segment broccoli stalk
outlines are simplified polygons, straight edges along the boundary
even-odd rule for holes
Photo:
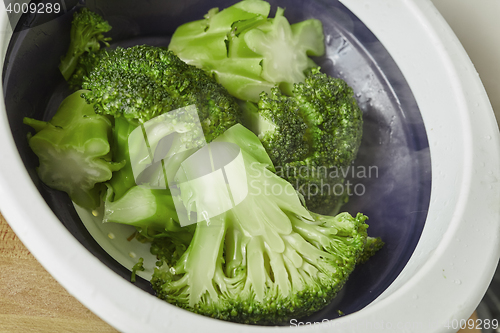
[[[268,82],[277,83],[285,93],[290,93],[294,83],[303,82],[305,78],[305,73],[306,69],[317,66],[309,56],[321,56],[324,52],[324,38],[321,21],[311,19],[291,25],[285,17],[283,8],[278,8],[275,17],[269,22],[254,29],[250,29],[246,32],[241,33],[238,38],[243,38],[249,49],[262,56],[262,70],[261,77]]]
[[[309,212],[301,203],[300,197],[290,184],[272,172],[272,165],[262,145],[256,136],[241,125],[235,125],[213,141],[213,143],[227,143],[239,145],[243,157],[245,177],[238,177],[240,182],[229,186],[233,189],[248,188],[246,199],[225,212],[198,222],[192,239],[186,250],[174,260],[171,251],[159,251],[160,243],[154,242],[155,252],[163,265],[155,270],[151,282],[159,297],[171,303],[194,312],[220,319],[251,324],[274,324],[286,322],[291,318],[308,315],[326,306],[343,286],[362,253],[367,239],[365,217],[361,213],[354,217],[345,212],[336,216],[323,216]],[[190,189],[194,194],[183,203],[188,206],[193,198],[202,198],[227,188],[227,184],[223,182],[209,187],[197,186]],[[188,158],[184,163],[190,163]]]
[[[210,9],[203,19],[186,23],[178,27],[175,31],[170,42],[169,49],[179,56],[185,62],[200,68],[212,61],[224,60],[228,57],[227,36],[235,22],[245,20],[265,22],[270,11],[270,4],[265,1],[257,0],[241,1],[220,11],[217,7]]]
[[[284,17],[284,9],[278,8],[274,18],[269,18],[270,4],[262,0],[243,0],[221,11],[211,9],[204,20],[194,21],[181,26],[174,32],[168,48],[175,53],[184,61],[214,74],[218,81],[234,96],[242,100],[257,102],[262,91],[269,92],[272,87],[279,86],[288,94],[294,82],[303,82],[305,76],[304,71],[316,66],[310,56],[321,56],[324,52],[324,38],[322,24],[319,20],[311,19],[292,24]]]
[[[126,192],[124,196],[117,200],[113,200],[113,193],[112,188],[108,188],[105,200],[105,206],[103,222],[113,222],[151,229],[161,231],[172,229],[171,226],[175,225],[177,219],[177,215],[175,209],[170,193],[166,190],[156,189],[149,189],[139,186],[134,186]]]
[[[375,255],[378,251],[382,249],[385,244],[381,238],[379,237],[374,237],[368,236],[367,239],[365,247],[362,254],[358,260],[358,264],[366,263],[369,259]]]
[[[77,67],[79,59],[84,53],[90,53],[97,52],[100,48],[102,43],[107,46],[109,46],[108,41],[111,39],[106,37],[102,34],[112,29],[106,20],[105,22],[102,17],[95,13],[90,11],[86,8],[83,8],[74,14],[70,34],[70,42],[68,50],[64,57],[61,60],[59,67],[60,71],[65,79],[69,80],[71,76]]]
[[[124,161],[112,162],[110,148],[111,131],[112,127],[110,120],[103,116],[95,114],[92,105],[87,104],[81,95],[84,91],[77,91],[69,96],[62,102],[54,116],[49,122],[45,122],[24,117],[24,123],[34,128],[37,133],[29,138],[29,144],[34,153],[38,156],[40,164],[37,171],[42,182],[52,188],[63,191],[68,193],[72,201],[83,207],[92,209],[98,207],[100,203],[100,194],[101,188],[100,184],[112,178],[112,173],[123,167]]]
[[[127,119],[123,117],[114,118],[113,134],[111,148],[114,161],[124,161],[124,166],[119,170],[114,173],[112,178],[106,183],[110,186],[113,193],[113,200],[119,200],[128,190],[136,185],[130,160],[128,140],[130,133],[139,126],[137,121]]]
[[[172,196],[168,187],[167,174],[175,174],[181,162],[205,144],[205,138],[199,124],[196,107],[178,109],[138,125],[135,121],[131,121],[121,117],[115,119],[115,157],[124,159],[125,163],[124,167],[115,173],[112,179],[107,183],[108,188],[104,201],[104,211],[103,222],[113,222],[135,226],[139,231],[141,235],[147,238],[165,236],[183,239],[192,237],[193,228],[181,228]],[[162,144],[170,136],[171,140],[165,151],[161,148]],[[159,160],[155,161],[156,156]]]

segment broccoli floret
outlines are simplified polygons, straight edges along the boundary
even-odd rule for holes
[[[324,38],[322,24],[319,20],[309,19],[298,23],[290,24],[284,16],[284,9],[278,8],[274,18],[269,18],[270,4],[262,0],[244,0],[220,11],[213,9],[206,15],[204,20],[193,21],[180,26],[173,34],[169,47],[173,51],[183,60],[214,74],[218,81],[234,96],[242,100],[257,101],[262,91],[269,92],[272,87],[279,86],[289,93],[294,82],[303,82],[306,70],[316,66],[310,56],[321,56],[324,52]]]
[[[66,54],[61,60],[59,68],[63,76],[66,80],[69,80],[76,68],[80,58],[83,54],[97,52],[101,47],[101,43],[107,46],[110,39],[102,34],[111,30],[111,26],[102,17],[86,8],[82,8],[74,14],[71,27],[70,36],[70,42],[68,50]]]
[[[298,107],[296,101],[282,94],[278,88],[273,88],[270,94],[262,93],[258,105],[251,102],[242,103],[242,108],[243,112],[242,121],[245,126],[257,134],[263,145],[273,161],[277,166],[306,158],[309,152],[309,144],[306,138],[307,125],[300,115],[297,111]],[[275,163],[280,161],[280,165]]]
[[[272,172],[272,165],[257,137],[241,125],[235,125],[213,141],[212,145],[218,143],[231,143],[240,147],[243,160],[242,171],[246,176],[233,178],[240,183],[228,184],[231,189],[248,188],[248,193],[244,200],[223,213],[198,222],[189,246],[174,253],[172,246],[168,247],[156,242],[154,248],[161,265],[155,269],[151,282],[158,297],[178,306],[203,315],[230,321],[252,324],[276,324],[286,322],[290,319],[308,315],[326,306],[343,286],[362,253],[367,238],[365,216],[359,213],[355,218],[345,212],[333,217],[311,213],[302,205],[298,194],[289,183]],[[195,201],[198,210],[205,210],[203,199],[228,187],[224,181],[220,184],[209,182],[210,186],[192,186],[189,198],[183,201],[187,208]],[[197,166],[185,166],[186,170]]]
[[[362,138],[362,112],[357,103],[352,89],[344,80],[332,77],[320,72],[319,68],[314,68],[303,84],[295,84],[292,96],[300,103],[300,112],[308,125],[308,131],[307,136],[314,154],[319,157],[321,161],[331,161],[334,166],[347,166],[355,159]]]
[[[99,51],[93,52],[89,52],[85,53],[79,57],[77,65],[71,76],[67,81],[69,85],[73,90],[77,90],[82,89],[84,78],[88,76],[93,68],[96,67],[100,60],[106,53],[107,49],[100,49]]]
[[[379,237],[372,237],[368,236],[366,242],[364,249],[359,259],[358,260],[358,264],[361,263],[365,263],[376,253],[381,249],[382,249],[385,244],[381,238]]]
[[[358,106],[351,88],[341,79],[331,77],[315,68],[307,76],[304,82],[295,84],[291,96],[284,95],[278,88],[273,88],[270,94],[262,92],[258,104],[246,103],[242,109],[244,124],[258,136],[269,154],[278,174],[288,181],[303,194],[308,208],[313,211],[325,214],[333,213],[349,198],[346,190],[341,191],[337,188],[345,189],[343,175],[354,160],[361,142],[363,121],[362,112]]]
[[[161,267],[165,264],[169,267],[174,265],[181,257],[184,253],[188,247],[192,239],[192,235],[194,234],[194,229],[190,238],[180,239],[178,237],[174,237],[162,235],[162,236],[153,238],[151,242],[151,246],[150,250],[151,254],[155,256],[158,260],[156,263],[157,267]]]
[[[48,123],[30,118],[24,118],[24,123],[34,128],[37,133],[29,138],[29,144],[34,153],[38,156],[40,165],[37,169],[38,174],[43,183],[52,188],[63,191],[68,193],[72,201],[83,207],[92,209],[99,206],[101,188],[100,184],[112,178],[112,173],[123,167],[124,161],[112,162],[110,147],[112,124],[110,120],[103,116],[95,114],[92,105],[87,104],[81,95],[84,91],[77,91],[69,96],[62,102],[54,116]]]
[[[111,51],[105,51],[96,65],[84,79],[82,86],[89,91],[83,94],[86,100],[94,106],[96,113],[138,120],[144,122],[166,112],[191,105],[197,105],[200,120],[208,143],[239,120],[239,108],[235,99],[220,85],[211,77],[203,71],[195,67],[186,64],[170,51],[163,48],[143,45],[126,48],[117,48]]]

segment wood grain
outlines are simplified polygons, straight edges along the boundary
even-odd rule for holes
[[[0,213],[0,333],[25,332],[45,332],[49,333],[60,332],[118,332],[86,308],[72,296],[39,264],[13,232]]]

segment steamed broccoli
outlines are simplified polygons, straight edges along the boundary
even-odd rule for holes
[[[85,7],[74,13],[70,34],[70,42],[68,50],[66,54],[61,60],[59,68],[63,76],[68,81],[76,68],[80,57],[86,53],[92,53],[98,51],[100,48],[102,43],[107,46],[109,46],[108,42],[110,38],[104,36],[103,33],[108,32],[112,27],[99,15],[90,11]]]
[[[151,253],[159,259],[151,281],[158,297],[187,310],[215,318],[248,324],[277,324],[318,311],[327,305],[343,286],[356,265],[364,262],[383,246],[382,239],[367,237],[366,215],[342,213],[332,217],[318,214],[319,207],[333,202],[326,197],[304,198],[300,192],[301,185],[322,184],[324,177],[316,172],[306,176],[296,171],[348,166],[356,155],[361,134],[361,114],[345,82],[327,76],[314,69],[306,76],[307,71],[315,65],[308,56],[321,54],[324,49],[321,23],[314,19],[290,25],[279,8],[274,18],[269,18],[270,4],[261,0],[244,0],[224,10],[211,9],[204,20],[188,23],[177,30],[170,46],[181,58],[169,49],[144,45],[110,50],[100,48],[99,43],[109,41],[101,34],[111,28],[102,18],[85,10],[75,14],[70,49],[60,68],[69,84],[80,90],[66,98],[50,122],[25,119],[37,132],[28,142],[40,159],[40,179],[51,187],[68,192],[74,202],[89,209],[104,203],[103,221],[136,226],[138,239],[151,242]],[[252,131],[244,127],[238,101],[230,93],[243,100],[245,111],[243,121]],[[138,271],[144,269],[142,257],[132,270],[132,281]]]
[[[340,206],[346,199],[347,191],[339,191],[337,187],[341,188],[344,181],[342,176],[355,158],[361,142],[362,132],[362,112],[358,106],[351,88],[341,79],[331,77],[314,68],[303,83],[295,84],[291,96],[284,95],[278,88],[273,88],[270,94],[262,93],[258,104],[245,103],[243,114],[244,124],[256,134],[262,142],[275,166],[278,174],[287,180],[304,195],[308,209],[322,213],[330,213]]]
[[[40,164],[37,170],[40,178],[45,184],[52,188],[63,191],[68,193],[72,201],[84,207],[93,209],[99,206],[100,202],[101,183],[107,181],[112,178],[112,173],[123,167],[124,161],[113,162],[110,149],[110,141],[112,133],[112,124],[110,120],[103,116],[95,114],[93,106],[86,103],[84,99],[80,96],[84,91],[77,91],[69,96],[62,102],[54,116],[48,123],[30,118],[24,118],[24,123],[34,128],[37,133],[29,138],[29,144],[34,153],[38,156]]]
[[[302,206],[299,196],[290,184],[272,172],[272,164],[258,138],[241,125],[234,125],[211,143],[231,143],[240,147],[244,163],[242,171],[246,177],[238,177],[239,183],[230,189],[248,189],[246,199],[225,212],[197,223],[193,237],[187,249],[169,246],[162,240],[154,240],[153,247],[162,265],[156,269],[151,282],[159,297],[171,303],[194,312],[219,319],[252,324],[275,324],[285,322],[291,318],[308,315],[326,306],[342,287],[355,266],[363,251],[367,236],[366,217],[359,213],[355,218],[344,212],[334,217],[311,213]],[[205,208],[203,198],[228,189],[225,182],[202,186],[191,186],[189,198],[183,201],[186,207],[192,206],[193,200],[198,210]],[[189,158],[183,162],[190,164]],[[233,197],[241,195],[233,192]]]
[[[306,69],[316,66],[309,56],[321,56],[324,52],[324,38],[322,24],[319,20],[310,19],[291,25],[284,15],[284,9],[278,8],[274,18],[269,18],[270,4],[262,0],[244,0],[220,11],[216,8],[210,10],[204,19],[187,23],[177,28],[168,47],[183,60],[214,74],[218,81],[234,96],[242,100],[257,101],[262,90],[269,92],[272,87],[277,86],[289,92],[293,83],[304,81]]]

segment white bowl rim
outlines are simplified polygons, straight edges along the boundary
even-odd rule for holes
[[[431,199],[427,221],[420,241],[410,260],[396,280],[375,302],[357,312],[314,327],[321,332],[365,332],[384,331],[441,332],[448,331],[447,326],[468,318],[482,298],[495,270],[499,255],[500,185],[500,137],[492,109],[481,82],[467,55],[450,28],[429,0],[394,1],[390,0],[340,0],[344,5],[357,15],[385,46],[404,74],[417,100],[426,128],[430,146],[433,173]],[[190,331],[251,332],[290,329],[286,327],[257,327],[228,323],[192,314],[162,301],[133,286],[113,272],[85,249],[62,225],[47,205],[32,182],[16,149],[4,110],[6,105],[0,104],[0,162],[0,210],[18,236],[40,263],[77,299],[108,323],[123,332],[156,332],[168,329]],[[8,24],[6,13],[3,7],[0,14],[2,36],[3,56],[12,32]],[[31,203],[27,211],[24,202]]]

